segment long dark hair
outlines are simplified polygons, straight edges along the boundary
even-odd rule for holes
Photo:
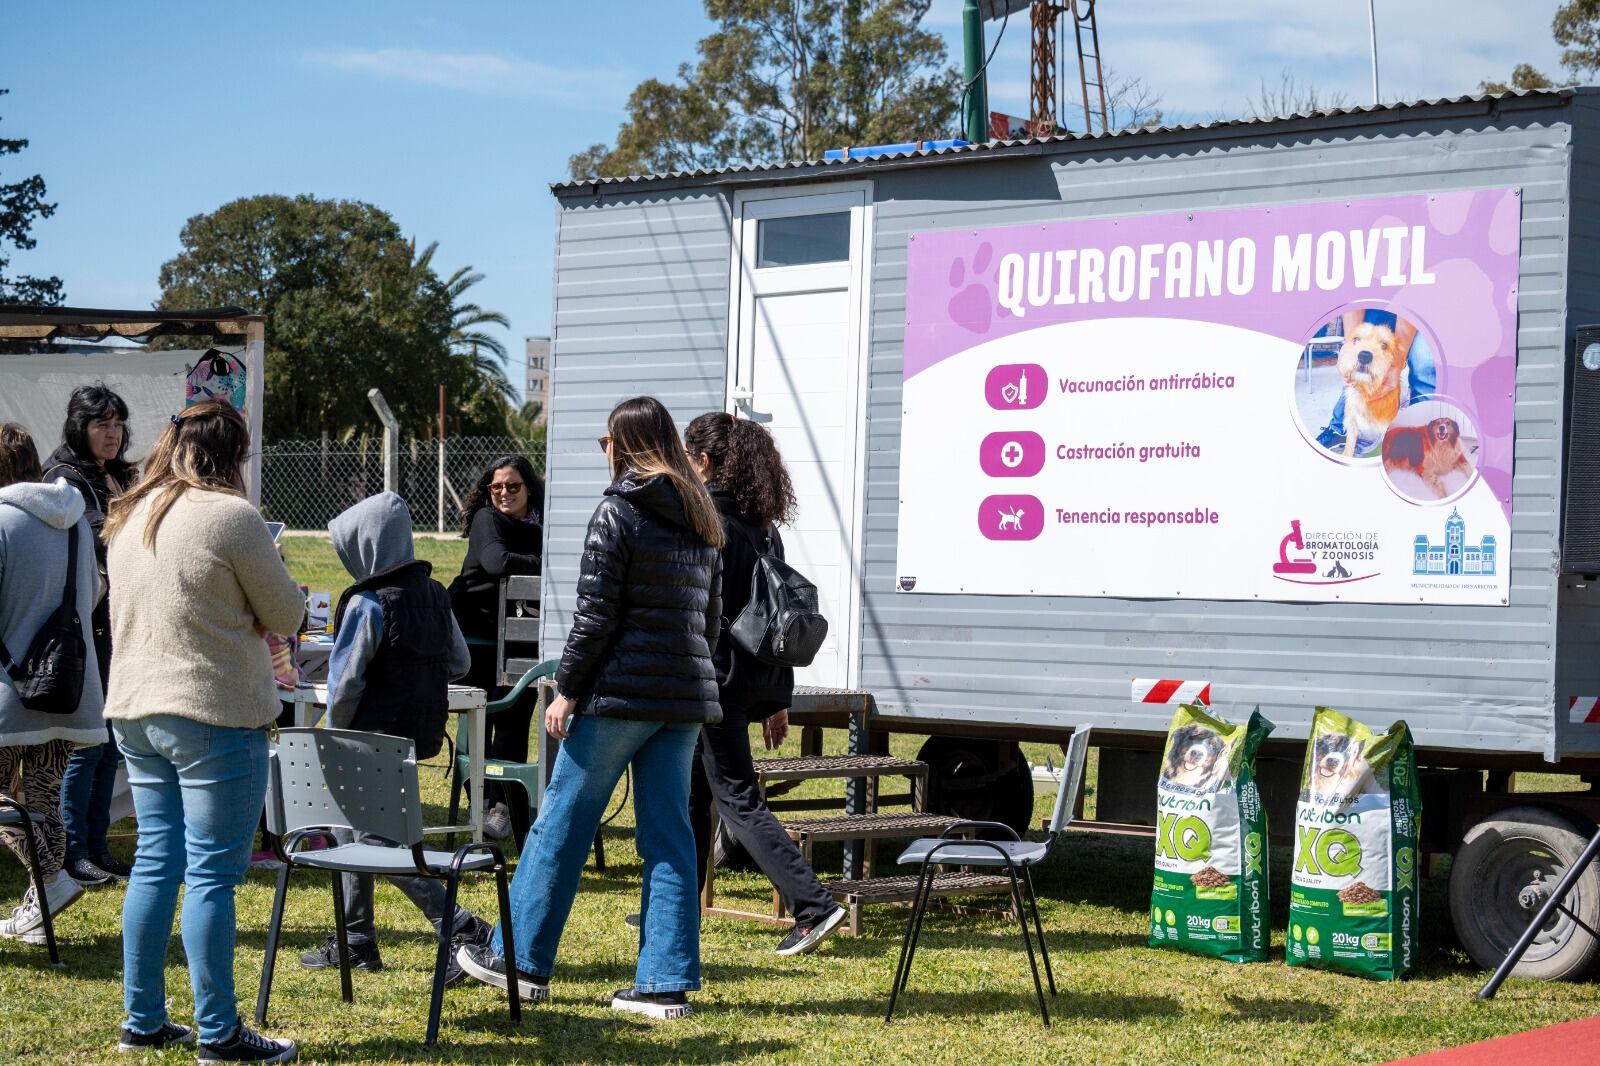
[[[242,416],[226,401],[212,399],[192,406],[173,418],[156,443],[146,462],[144,476],[131,488],[110,503],[104,527],[104,539],[110,545],[141,500],[148,496],[155,497],[145,521],[144,544],[151,547],[162,519],[175,502],[189,488],[244,496],[243,474],[249,451],[249,430]]]
[[[123,423],[122,441],[116,456],[104,462],[104,469],[122,486],[127,487],[137,472],[135,467],[124,459],[130,443],[129,410],[124,400],[101,381],[75,388],[69,398],[66,418],[62,433],[63,441],[76,457],[87,463],[99,464],[90,447],[87,434],[90,422],[115,417]]]
[[[542,519],[544,504],[545,486],[543,480],[534,470],[530,462],[523,455],[509,454],[493,460],[483,471],[474,487],[465,499],[462,510],[462,538],[468,537],[473,518],[481,510],[490,504],[489,486],[496,472],[509,467],[516,470],[523,480],[529,503],[529,513]]]
[[[685,446],[692,456],[708,456],[711,464],[710,484],[732,495],[745,519],[762,526],[791,523],[796,515],[797,503],[791,479],[771,434],[761,424],[745,419],[737,419],[724,412],[702,414],[690,422],[685,432]]]
[[[623,401],[614,408],[608,419],[607,428],[612,447],[612,475],[615,480],[629,472],[644,478],[662,475],[668,477],[678,490],[690,528],[711,546],[721,548],[726,536],[721,517],[704,486],[690,465],[675,424],[665,406],[653,397],[643,396]]]

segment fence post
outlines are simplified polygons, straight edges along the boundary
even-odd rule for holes
[[[399,442],[398,438],[399,422],[387,404],[378,388],[371,388],[366,395],[383,424],[384,474],[384,486],[387,491],[399,493]]]
[[[437,532],[442,534],[444,530],[445,481],[446,475],[445,440],[445,415],[446,393],[445,385],[440,384],[438,391],[438,438],[437,521]]]

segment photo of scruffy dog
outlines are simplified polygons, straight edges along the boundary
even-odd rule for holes
[[[1461,428],[1454,418],[1440,416],[1420,426],[1393,425],[1384,436],[1381,453],[1384,467],[1391,476],[1403,472],[1414,474],[1441,500],[1452,493],[1444,481],[1448,475],[1459,472],[1470,476],[1472,467],[1463,450]]]
[[[1182,727],[1173,733],[1161,774],[1168,786],[1177,790],[1192,793],[1208,793],[1216,791],[1223,783],[1228,769],[1227,746],[1217,733],[1207,727],[1190,724]]]
[[[1354,455],[1358,436],[1371,440],[1383,437],[1400,409],[1401,387],[1406,365],[1406,356],[1397,343],[1393,329],[1383,325],[1363,321],[1347,335],[1337,357],[1337,369],[1344,384],[1346,425],[1348,430],[1343,452],[1346,458]]]

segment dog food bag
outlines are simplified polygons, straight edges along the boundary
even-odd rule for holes
[[[1382,735],[1334,710],[1318,707],[1313,720],[1296,816],[1294,858],[1286,951],[1288,964],[1318,967],[1386,980],[1401,979],[1415,966],[1418,948],[1419,898],[1417,859],[1420,807],[1413,742],[1407,724],[1398,721]]]
[[[1274,727],[1256,709],[1245,724],[1231,724],[1200,706],[1184,705],[1173,716],[1158,782],[1158,835],[1152,896],[1150,946],[1173,946],[1235,962],[1263,961],[1270,943],[1266,818],[1254,774],[1256,750]]]

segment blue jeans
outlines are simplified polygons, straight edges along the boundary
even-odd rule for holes
[[[573,903],[585,862],[606,806],[625,768],[632,764],[637,846],[643,863],[640,941],[634,988],[642,992],[690,991],[700,988],[698,884],[694,840],[688,814],[689,775],[700,726],[579,716],[555,761],[549,785],[524,845],[509,893],[515,932],[515,964],[523,973],[547,979],[553,971],[559,941]],[[494,934],[494,950],[506,956],[500,928]]]
[[[138,824],[137,853],[123,911],[124,997],[128,1027],[137,1033],[155,1033],[167,1019],[164,969],[180,884],[185,885],[181,932],[194,996],[196,1025],[202,1042],[225,1041],[239,1022],[234,986],[235,915],[234,890],[245,878],[255,828],[263,806],[267,775],[267,735],[265,730],[217,727],[169,714],[114,722],[114,731],[126,761]]]
[[[107,837],[110,809],[120,755],[108,728],[108,740],[104,744],[77,748],[70,758],[62,780],[61,805],[66,834],[66,864],[69,868],[79,859],[96,859],[108,852]]]
[[[1437,366],[1430,350],[1423,345],[1416,344],[1407,359],[1407,379],[1409,393],[1405,400],[1407,406],[1433,396],[1437,390]],[[1327,428],[1342,436],[1346,433],[1344,418],[1346,402],[1345,392],[1341,391],[1332,410]],[[1376,442],[1358,442],[1358,447],[1364,449],[1372,447]]]

